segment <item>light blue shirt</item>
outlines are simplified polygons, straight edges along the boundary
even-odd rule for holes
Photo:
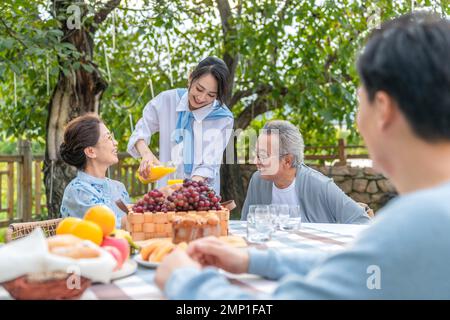
[[[115,202],[120,199],[126,204],[130,203],[130,199],[125,187],[121,182],[107,178],[100,178],[94,177],[82,171],[78,171],[77,176],[69,183],[65,189],[60,211],[62,217],[70,217],[68,216],[83,218],[87,210],[94,205],[105,205],[114,211],[116,218],[116,228],[121,228],[121,219],[125,214],[116,204]]]
[[[253,249],[249,251],[249,272],[278,281],[279,285],[271,296],[261,295],[257,296],[231,284],[213,268],[207,268],[202,271],[192,268],[181,268],[173,273],[165,287],[165,294],[172,299],[252,299],[257,298],[274,299],[450,299],[450,278],[449,274],[450,262],[450,181],[443,185],[397,197],[378,213],[371,226],[361,233],[347,249],[336,253],[300,252],[281,253],[273,250],[264,251]]]

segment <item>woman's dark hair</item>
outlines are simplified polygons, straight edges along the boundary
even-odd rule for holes
[[[71,120],[66,126],[64,134],[64,141],[60,147],[60,155],[63,160],[70,165],[74,166],[78,169],[81,170],[85,169],[87,160],[84,151],[85,148],[96,145],[100,136],[100,123],[103,123],[96,114],[89,113]]]
[[[224,61],[216,57],[211,57],[206,58],[199,63],[190,76],[191,80],[191,84],[195,80],[207,74],[211,74],[216,80],[218,84],[217,100],[222,104],[224,104],[225,96],[226,98],[228,87],[228,83],[230,75],[228,68]]]
[[[400,109],[407,119],[416,135],[429,142],[450,139],[450,21],[433,14],[416,12],[393,20],[386,23],[372,33],[366,46],[357,63],[358,72],[370,100],[372,102],[377,91],[383,91],[390,95],[397,103]]]

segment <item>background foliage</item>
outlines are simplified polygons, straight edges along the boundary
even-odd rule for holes
[[[355,57],[366,34],[381,21],[411,10],[411,1],[352,1],[348,0],[328,1],[280,1],[270,0],[229,2],[233,13],[230,23],[235,29],[225,47],[221,21],[215,1],[128,1],[124,0],[100,27],[96,37],[94,62],[98,65],[109,85],[103,97],[101,114],[119,139],[121,151],[125,149],[132,123],[136,123],[146,103],[154,96],[166,89],[185,86],[190,69],[200,60],[209,55],[222,56],[225,51],[237,52],[239,59],[235,77],[233,109],[238,124],[244,113],[250,114],[251,123],[256,129],[262,125],[261,119],[284,118],[294,122],[300,127],[308,144],[329,143],[335,139],[337,128],[349,128],[349,141],[359,140],[353,123],[356,109],[355,90],[358,81],[354,69]],[[60,70],[70,73],[72,69],[88,67],[82,63],[82,58],[61,36],[60,25],[65,22],[64,17],[52,17],[52,0],[5,0],[0,5],[0,110],[1,114],[0,133],[2,139],[25,137],[30,138],[39,144],[43,142],[48,103]],[[448,2],[444,1],[416,1],[415,7],[431,7],[444,14],[449,14]],[[94,12],[101,2],[87,1],[80,3],[82,9]],[[266,101],[262,107],[257,103],[258,99]],[[264,118],[258,117],[267,111]]]

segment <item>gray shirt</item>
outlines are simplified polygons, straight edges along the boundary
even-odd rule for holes
[[[365,210],[343,192],[330,178],[315,170],[303,164],[297,168],[295,188],[299,201],[303,222],[318,223],[367,224],[370,219]],[[271,181],[262,179],[259,172],[255,172],[252,176],[250,181],[242,211],[241,220],[246,220],[248,212],[249,206],[255,204],[266,204],[268,205],[272,203],[272,192],[273,182]]]

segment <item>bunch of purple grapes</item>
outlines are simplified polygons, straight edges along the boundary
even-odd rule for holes
[[[181,188],[175,191],[166,198],[162,192],[156,189],[149,192],[133,206],[133,211],[137,213],[150,212],[186,211],[196,211],[219,210],[221,209],[220,203],[221,199],[220,195],[216,195],[215,191],[205,183],[200,181],[199,182],[193,181],[189,179],[185,179]]]
[[[143,198],[138,201],[133,207],[133,211],[137,213],[150,212],[155,212],[162,211],[165,207],[166,200],[162,192],[156,189],[154,189],[145,194]]]
[[[166,208],[170,211],[187,211],[192,210],[196,211],[217,210],[221,209],[220,203],[221,197],[215,193],[213,189],[209,187],[206,183],[200,181],[196,182],[189,179],[185,179],[182,188],[172,193],[171,195],[167,197]]]

